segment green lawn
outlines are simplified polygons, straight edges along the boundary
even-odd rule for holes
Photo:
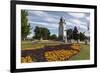
[[[37,49],[43,47],[45,47],[41,44],[32,44],[32,42],[30,41],[22,41],[21,44],[21,49],[24,50],[33,49]]]
[[[41,48],[45,46],[51,46],[55,45],[64,44],[64,43],[56,41],[45,40],[39,41],[40,40],[36,40],[34,41],[22,41],[21,44],[21,49],[24,50],[33,49],[37,49]],[[34,44],[31,42],[38,42],[38,44]],[[43,43],[44,43],[44,44],[43,45]]]
[[[81,46],[79,54],[76,55],[69,59],[72,60],[86,60],[90,59],[90,45],[80,44]]]

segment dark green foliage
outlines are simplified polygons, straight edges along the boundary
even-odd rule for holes
[[[52,35],[51,35],[49,39],[53,40],[57,40],[57,36],[54,34]]]
[[[84,33],[80,32],[80,41],[84,41],[86,37]]]
[[[74,40],[78,40],[79,38],[78,30],[76,26],[75,25],[73,32],[73,38]]]
[[[68,29],[67,32],[67,39],[70,44],[71,42],[71,41],[73,34],[73,30],[72,29]]]
[[[35,34],[34,39],[41,39],[41,38],[45,40],[49,38],[50,34],[50,32],[47,28],[41,27],[36,26],[35,31],[34,29]]]
[[[31,30],[30,25],[29,23],[28,25],[28,19],[27,18],[28,14],[27,11],[23,10],[21,10],[21,36],[22,40],[25,40],[28,34],[29,36],[30,33],[30,28]]]
[[[72,33],[73,33],[72,29],[68,29],[67,32],[67,39],[70,39],[68,40],[72,39]]]

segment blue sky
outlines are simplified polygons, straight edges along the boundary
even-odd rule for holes
[[[33,32],[27,37],[30,37],[34,35],[33,29],[34,31],[35,27],[36,26],[45,27],[49,29],[51,33],[51,34],[55,34],[58,35],[58,31],[59,21],[62,16],[64,18],[66,23],[65,28],[66,29],[72,28],[73,30],[74,26],[77,26],[78,30],[82,32],[83,32],[87,31],[87,27],[90,23],[90,13],[86,13],[74,12],[64,12],[56,11],[58,12],[54,11],[41,11],[27,10],[28,12],[28,17],[27,15],[28,19],[28,24],[29,22],[32,28],[31,32]],[[89,33],[88,34],[89,36]]]

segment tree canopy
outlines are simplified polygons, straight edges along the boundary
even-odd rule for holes
[[[58,39],[56,35],[57,34],[52,34],[49,39],[53,40],[57,40]]]
[[[29,23],[28,25],[28,18],[27,20],[28,12],[24,10],[21,10],[21,34],[22,40],[26,40],[25,39],[27,36],[28,35],[30,34],[30,28],[31,30],[30,25]]]
[[[80,41],[84,41],[86,36],[85,35],[84,33],[80,32]]]
[[[72,39],[72,35],[73,31],[72,29],[68,29],[67,32],[67,39]]]
[[[75,25],[73,32],[73,38],[74,40],[78,40],[79,38],[78,30],[76,26]]]
[[[42,27],[40,27],[36,26],[34,30],[35,34],[34,39],[41,39],[41,38],[45,40],[49,38],[50,34],[50,33],[49,29]]]

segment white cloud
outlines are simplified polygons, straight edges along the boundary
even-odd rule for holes
[[[28,11],[29,15],[30,13],[33,14],[34,14],[38,16],[44,16],[45,15],[46,17],[46,13],[42,11]]]
[[[79,25],[80,30],[81,28],[86,30],[87,28],[87,27],[83,25]]]
[[[58,17],[59,16],[57,16],[50,14],[46,13],[48,12],[40,11],[29,11],[29,15],[30,13],[38,16],[44,19],[41,19],[49,22],[56,22]],[[27,17],[30,19],[34,18],[34,15],[33,17],[31,16]]]
[[[57,19],[50,16],[50,17],[43,18],[47,21],[50,22],[57,22]]]
[[[71,21],[77,24],[81,24],[82,22],[81,21],[77,19],[74,19]]]
[[[66,24],[67,25],[73,26],[73,24],[72,23],[68,21]]]
[[[67,13],[70,15],[77,18],[82,18],[86,15],[83,13]]]
[[[68,22],[78,25],[86,25],[87,23],[87,21],[83,21],[78,19],[72,18],[71,17],[68,21]]]
[[[66,26],[71,26],[72,27],[76,26],[77,28],[87,30],[87,27],[85,23],[85,25],[83,24],[82,23],[82,22],[75,20],[73,21],[77,21],[75,22],[80,23],[82,24],[77,24],[69,21],[68,20],[65,26],[65,28],[69,28]]]
[[[90,19],[90,17],[85,17],[87,18],[85,19],[89,21]]]
[[[29,21],[30,23],[34,25],[35,24],[37,24],[38,26],[38,23],[40,27],[44,26],[42,27],[47,27],[58,28],[58,25],[57,24],[53,24],[44,22],[34,22],[36,21],[32,22],[34,21]]]

